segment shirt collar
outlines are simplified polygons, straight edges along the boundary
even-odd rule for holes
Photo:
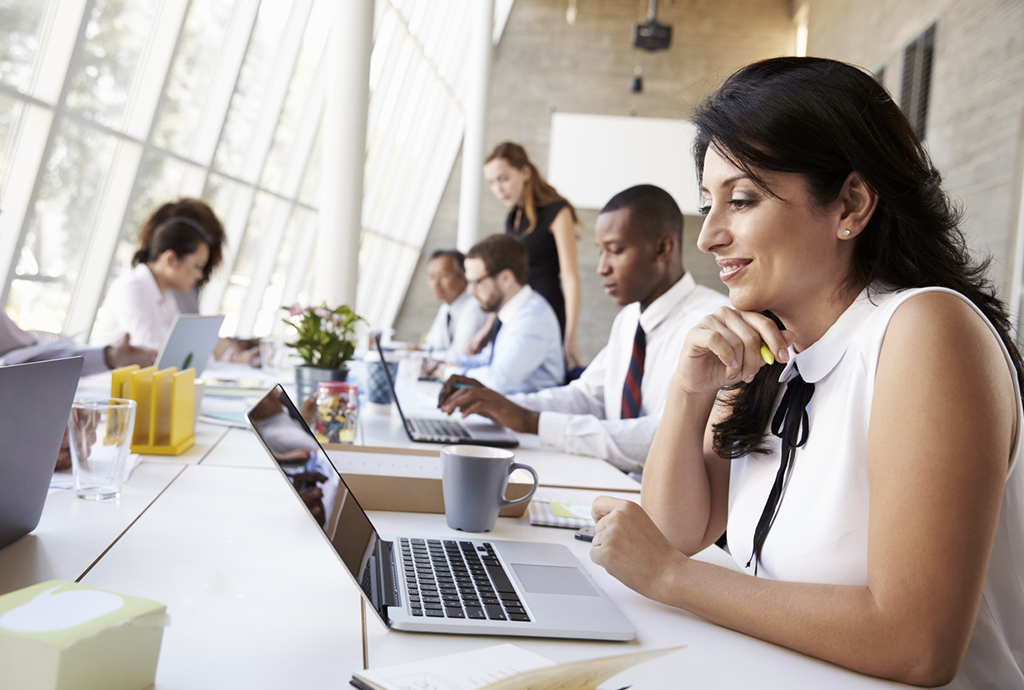
[[[819,340],[802,352],[796,353],[791,345],[789,349],[790,360],[780,376],[780,383],[785,383],[798,374],[807,382],[814,384],[826,377],[838,364],[845,354],[856,333],[875,308],[866,288]]]
[[[525,285],[510,299],[498,310],[498,318],[504,323],[508,323],[533,292],[532,288],[528,285]]]
[[[696,285],[694,278],[687,272],[663,294],[655,300],[640,314],[639,322],[645,333],[649,333],[660,325],[674,310],[677,305],[681,302],[695,289]]]

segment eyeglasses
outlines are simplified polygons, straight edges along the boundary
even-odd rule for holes
[[[480,283],[488,279],[494,277],[490,274],[487,274],[477,279],[467,279],[467,285],[469,288],[473,288]]]

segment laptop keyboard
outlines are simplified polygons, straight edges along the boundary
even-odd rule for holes
[[[531,621],[507,574],[489,543],[478,546],[466,541],[413,539],[401,538],[400,542],[404,571],[409,594],[411,613],[415,616],[522,621]]]
[[[446,441],[453,441],[472,438],[464,426],[456,422],[443,419],[421,418],[410,418],[409,422],[413,433],[429,440]]]

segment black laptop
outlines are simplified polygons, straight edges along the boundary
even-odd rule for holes
[[[407,416],[403,413],[391,374],[381,347],[380,336],[376,335],[375,342],[392,395],[407,434],[411,441],[423,443],[448,444],[456,443],[507,448],[519,446],[519,442],[514,432],[500,425],[482,418],[478,421],[457,420],[446,418]]]

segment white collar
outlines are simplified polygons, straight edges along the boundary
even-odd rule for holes
[[[687,272],[664,293],[651,303],[639,316],[639,322],[645,333],[649,333],[656,328],[672,313],[676,306],[686,298],[695,288],[696,284],[691,274]]]
[[[501,307],[498,312],[498,319],[507,324],[514,316],[534,291],[529,285],[523,285],[520,290]]]
[[[817,383],[828,375],[838,364],[845,354],[856,333],[878,305],[871,300],[868,288],[865,288],[854,301],[821,338],[802,352],[797,353],[791,345],[789,349],[790,360],[780,376],[780,382],[785,383],[798,374],[808,383]]]

